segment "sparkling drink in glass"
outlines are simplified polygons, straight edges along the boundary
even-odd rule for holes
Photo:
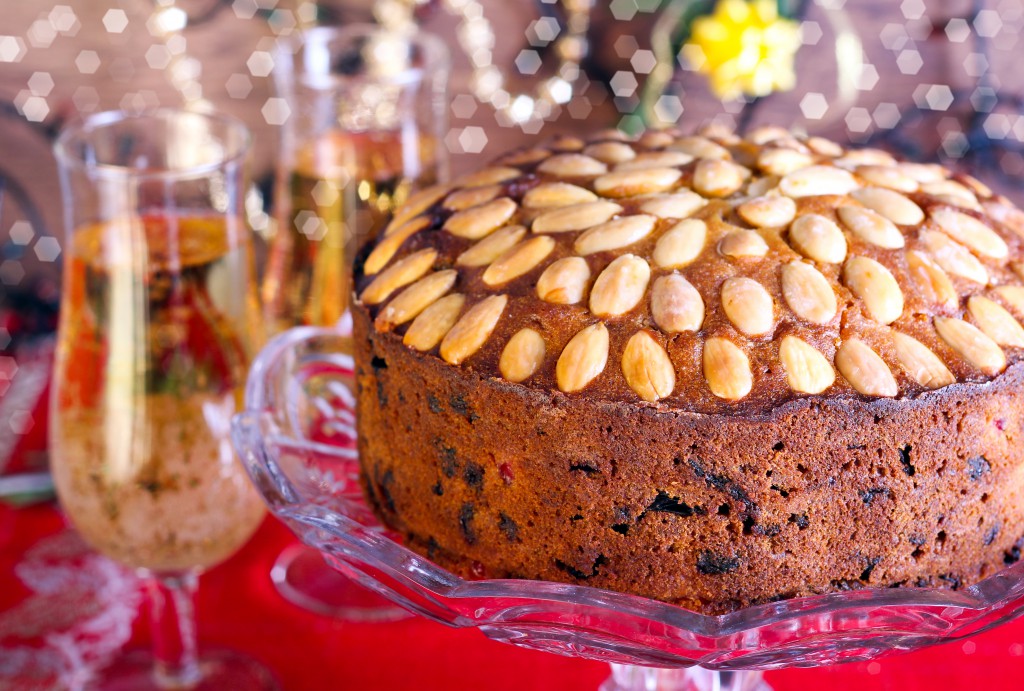
[[[275,198],[276,233],[272,240],[261,294],[269,328],[274,332],[300,325],[335,326],[344,319],[351,295],[351,267],[358,248],[381,232],[410,193],[446,179],[448,162],[441,142],[445,130],[447,101],[445,95],[449,65],[446,47],[437,37],[421,32],[409,35],[372,25],[349,25],[341,28],[319,27],[302,34],[276,52],[273,73],[276,92],[290,111],[282,132]],[[271,573],[278,590],[292,602],[321,613],[351,620],[386,620],[405,614],[355,585],[325,565],[320,555],[300,545],[285,550]]]
[[[321,27],[304,33],[299,41],[287,43],[275,54],[274,86],[291,113],[283,127],[275,198],[277,224],[262,290],[271,329],[280,330],[296,325],[335,325],[347,309],[351,288],[351,266],[355,250],[382,230],[393,212],[414,190],[429,186],[446,176],[447,159],[440,144],[445,121],[446,51],[439,39],[423,32],[405,37],[372,25],[351,25],[340,29]]]
[[[233,453],[229,437],[230,418],[238,407],[250,358],[264,337],[255,283],[251,233],[242,214],[249,135],[242,123],[219,115],[161,109],[148,114],[100,113],[62,131],[56,146],[64,200],[67,237],[50,429],[51,462],[59,499],[72,524],[100,553],[145,572],[152,601],[154,656],[123,658],[105,671],[99,684],[111,688],[267,688],[272,679],[262,668],[236,655],[197,657],[192,599],[199,571],[225,560],[247,541],[264,517],[263,505]]]

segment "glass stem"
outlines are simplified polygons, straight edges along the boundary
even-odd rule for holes
[[[159,687],[171,689],[187,689],[196,685],[202,675],[197,656],[197,643],[194,598],[199,578],[194,570],[173,573],[149,574],[148,582],[153,651],[155,660],[154,677]]]

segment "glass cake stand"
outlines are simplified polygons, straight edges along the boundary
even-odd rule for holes
[[[453,627],[476,627],[490,638],[523,647],[610,662],[613,670],[601,691],[621,691],[626,689],[768,691],[759,670],[861,661],[966,637],[1008,621],[1024,611],[1024,563],[1016,564],[971,587],[955,591],[908,588],[857,590],[764,604],[720,616],[708,616],[649,599],[582,586],[527,580],[463,580],[403,546],[399,537],[384,530],[364,503],[359,483],[355,439],[352,358],[339,354],[338,333],[304,326],[287,331],[268,344],[253,365],[246,390],[245,411],[234,417],[233,438],[244,464],[271,511],[340,572],[408,610]]]

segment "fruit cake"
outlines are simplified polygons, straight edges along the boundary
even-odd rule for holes
[[[415,194],[355,262],[359,455],[367,497],[382,521],[405,537],[411,547],[463,576],[561,581],[646,596],[712,614],[784,598],[867,587],[964,587],[1018,560],[1024,540],[1024,412],[1021,402],[1024,367],[1024,213],[975,179],[932,164],[901,162],[882,150],[848,148],[765,126],[744,137],[714,127],[692,135],[660,130],[632,139],[611,131],[584,138],[564,137],[508,154],[485,169]]]

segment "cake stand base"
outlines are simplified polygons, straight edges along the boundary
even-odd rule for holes
[[[409,612],[378,595],[360,586],[328,565],[320,553],[302,544],[295,544],[282,551],[271,571],[271,577],[279,593],[287,600],[300,607],[319,614],[357,623],[386,622],[401,620],[412,616]]]
[[[762,673],[757,671],[717,671],[694,667],[682,669],[664,669],[627,665],[611,664],[612,674],[600,687],[599,691],[771,691],[771,687],[763,681]]]

